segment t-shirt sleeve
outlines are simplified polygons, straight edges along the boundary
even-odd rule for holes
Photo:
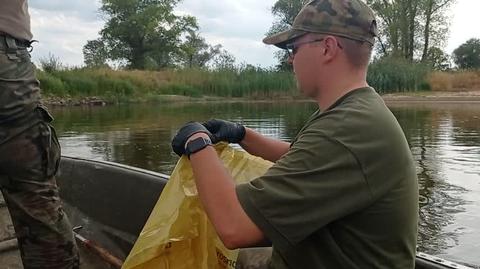
[[[239,185],[236,190],[238,198],[243,208],[255,224],[264,232],[267,237],[277,248],[286,249],[295,245],[319,229],[330,223],[365,207],[370,203],[371,197],[367,183],[361,168],[352,153],[340,143],[324,136],[319,132],[305,131],[292,146],[289,152],[285,155],[270,168],[265,175],[246,184]]]

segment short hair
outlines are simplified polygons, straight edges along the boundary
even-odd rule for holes
[[[354,67],[359,68],[368,66],[372,55],[373,48],[372,44],[364,41],[360,41],[348,38],[336,36],[340,41],[347,58],[350,63]]]
[[[370,42],[355,40],[350,38],[335,36],[339,42],[339,43],[346,55],[347,59],[352,66],[356,68],[362,68],[368,66],[372,55],[373,50],[373,46]],[[309,33],[309,35],[319,38],[324,38],[327,34],[313,33]]]

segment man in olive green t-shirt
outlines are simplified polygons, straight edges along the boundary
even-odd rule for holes
[[[375,18],[371,9],[360,0],[315,0],[308,3],[298,15],[291,29],[265,39],[265,43],[288,49],[300,91],[318,103],[319,110],[315,112],[291,143],[267,138],[239,124],[218,120],[212,120],[203,124],[192,122],[182,127],[172,141],[172,148],[178,155],[187,154],[190,159],[201,201],[221,240],[229,249],[255,246],[267,241],[272,243],[273,249],[269,267],[278,269],[291,268],[333,269],[368,268],[402,269],[414,268],[417,231],[418,205],[418,191],[416,171],[411,152],[402,129],[379,95],[366,82],[367,69],[377,31]],[[248,184],[234,186],[230,173],[226,172],[214,149],[208,145],[220,141],[238,143],[250,153],[276,163],[266,174]]]
[[[79,257],[70,224],[62,206],[55,177],[60,160],[60,147],[54,129],[50,124],[53,119],[40,102],[40,87],[35,75],[35,69],[30,59],[29,49],[31,42],[30,20],[27,0],[0,0],[0,187],[13,223],[24,268],[29,269],[67,269],[79,267]]]

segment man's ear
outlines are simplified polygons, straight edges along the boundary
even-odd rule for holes
[[[324,56],[325,56],[327,61],[330,61],[334,59],[338,54],[340,49],[338,45],[338,42],[336,38],[332,36],[326,36],[324,42],[324,52],[323,50]]]

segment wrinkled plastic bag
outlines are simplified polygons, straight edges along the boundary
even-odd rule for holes
[[[182,157],[179,161],[140,235],[121,269],[218,269],[222,268],[234,269],[238,255],[238,250],[228,250],[219,239],[202,206],[198,196],[191,167],[188,158]],[[248,182],[264,174],[272,163],[239,150],[234,149],[226,144],[219,144],[215,147],[226,168],[230,171],[237,184]]]

